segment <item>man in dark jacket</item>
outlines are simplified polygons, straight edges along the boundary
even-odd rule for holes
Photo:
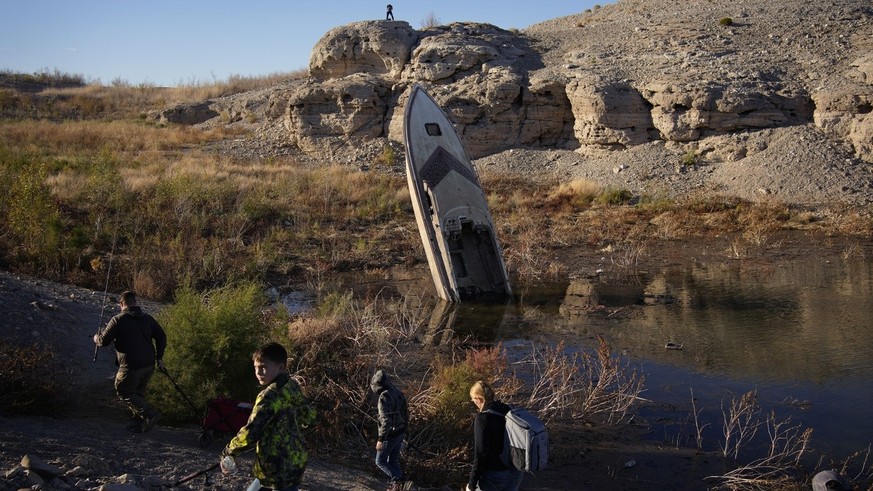
[[[121,313],[113,317],[102,331],[97,333],[92,340],[100,347],[115,342],[116,362],[119,368],[115,378],[115,387],[117,395],[132,410],[133,416],[128,428],[135,432],[145,432],[150,430],[160,418],[160,413],[145,400],[145,393],[149,382],[154,372],[156,363],[163,370],[162,360],[165,350],[167,341],[165,332],[157,321],[138,306],[135,293],[131,291],[124,291],[120,300]]]
[[[406,435],[408,423],[408,407],[405,395],[393,385],[388,376],[381,370],[377,370],[371,380],[371,388],[378,398],[378,435],[376,445],[376,464],[391,480],[387,491],[396,491],[409,488],[405,482],[405,476],[399,461],[402,443]]]

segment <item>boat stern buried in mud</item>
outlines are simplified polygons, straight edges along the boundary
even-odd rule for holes
[[[494,227],[485,196],[472,163],[459,137],[444,111],[420,85],[415,84],[412,88],[406,104],[404,122],[407,179],[417,224],[424,246],[432,277],[439,297],[452,303],[476,299],[497,299],[512,295],[501,251],[494,232]]]

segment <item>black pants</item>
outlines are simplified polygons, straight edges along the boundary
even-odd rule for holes
[[[154,372],[154,366],[130,370],[126,368],[120,368],[116,375],[115,382],[115,388],[118,396],[130,409],[134,416],[142,418],[149,418],[155,415],[158,411],[149,404],[145,399],[145,392],[148,384]]]

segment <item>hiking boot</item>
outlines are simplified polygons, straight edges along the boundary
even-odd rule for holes
[[[142,429],[143,418],[136,416],[132,416],[126,426],[126,430],[127,429],[131,431],[137,432]]]
[[[159,420],[161,416],[160,412],[156,412],[153,416],[147,417],[143,420],[142,427],[142,432],[144,433],[150,431]]]

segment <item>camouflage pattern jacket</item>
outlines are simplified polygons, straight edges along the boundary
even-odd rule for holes
[[[227,445],[221,455],[237,455],[255,446],[256,454],[253,475],[261,481],[262,486],[274,489],[282,489],[299,485],[308,460],[308,455],[300,429],[310,424],[315,420],[315,410],[308,404],[299,386],[286,372],[278,376],[258,394],[251,414],[247,423]]]

